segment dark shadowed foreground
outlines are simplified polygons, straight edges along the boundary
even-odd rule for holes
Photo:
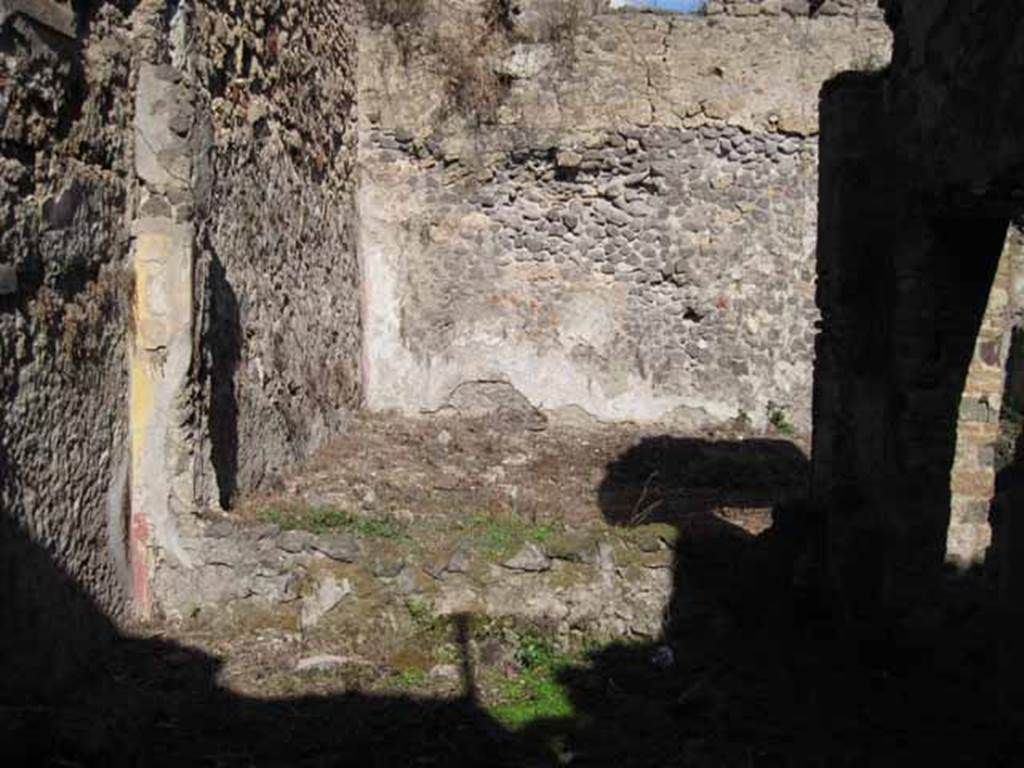
[[[756,536],[713,512],[725,506],[754,506],[789,496],[806,480],[806,460],[790,443],[770,440],[720,441],[658,437],[644,440],[609,463],[597,493],[604,514],[613,524],[632,525],[638,512],[678,527],[674,591],[663,637],[655,643],[606,646],[591,653],[587,663],[564,667],[557,675],[574,707],[571,716],[535,719],[514,731],[499,724],[475,698],[472,623],[451,621],[462,651],[463,695],[444,699],[353,693],[268,700],[240,696],[218,683],[221,661],[171,640],[120,636],[82,593],[76,591],[67,624],[27,621],[6,635],[5,655],[20,654],[25,679],[6,680],[0,743],[9,765],[383,765],[571,765],[704,766],[879,765],[924,761],[939,765],[1013,765],[1021,747],[1017,624],[998,609],[981,577],[953,577],[926,603],[899,615],[845,616],[822,584],[823,537],[799,502],[778,504],[772,527]],[[36,546],[8,524],[3,528],[5,563],[20,563],[23,584],[35,584],[36,610],[46,610],[46,594],[75,588]],[[25,696],[54,643],[81,646],[82,685],[40,700]]]

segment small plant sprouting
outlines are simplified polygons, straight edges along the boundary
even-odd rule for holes
[[[557,679],[557,672],[573,660],[559,652],[546,639],[530,634],[520,637],[516,657],[523,670],[519,675],[504,682],[501,687],[502,702],[489,708],[496,719],[509,727],[521,727],[535,721],[571,717],[573,713],[573,705],[566,692]]]
[[[319,534],[351,525],[353,515],[343,510],[328,506],[319,507],[290,502],[274,503],[259,512],[260,521],[279,526],[282,530],[304,530]]]
[[[749,414],[742,406],[738,411],[735,422],[737,428],[743,431],[749,431],[752,426],[752,421]]]
[[[795,434],[795,429],[789,418],[788,412],[788,408],[769,399],[766,409],[768,422],[777,433],[788,436]]]
[[[419,688],[425,685],[428,679],[427,673],[420,669],[410,667],[397,671],[392,678],[396,687],[407,690]]]
[[[386,539],[391,540],[399,539],[405,537],[405,532],[401,524],[392,517],[356,517],[352,524],[353,530],[358,534],[368,538]]]
[[[430,605],[426,602],[419,599],[411,598],[404,603],[414,625],[418,631],[424,632],[433,628],[437,619]]]
[[[468,531],[470,540],[481,548],[488,557],[494,560],[499,560],[513,555],[527,541],[541,543],[551,538],[553,531],[552,527],[542,524],[534,524],[516,515],[475,515],[470,518]]]
[[[525,669],[551,668],[556,666],[558,655],[552,645],[544,639],[533,635],[527,635],[521,638],[516,655],[517,659]]]
[[[575,58],[574,43],[584,17],[579,0],[547,0],[535,8],[536,21],[531,35],[523,37],[512,20],[517,14],[509,0],[488,0],[482,4],[482,23],[460,25],[454,34],[435,19],[428,0],[364,0],[365,17],[372,29],[389,30],[404,63],[408,63],[414,55],[434,57],[434,65],[445,82],[445,91],[440,114],[444,117],[458,115],[479,125],[495,123],[515,79],[509,73],[501,71],[501,64],[517,43],[542,43],[551,46],[562,66],[569,67]]]

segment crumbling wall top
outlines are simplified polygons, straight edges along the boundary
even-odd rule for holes
[[[840,16],[869,19],[879,19],[883,16],[877,0],[707,0],[706,12],[708,16],[723,15],[738,17],[779,16],[824,18]]]
[[[875,17],[859,22],[845,16],[798,22],[763,16],[752,18],[678,16],[674,14],[615,12],[576,18],[557,38],[541,43],[512,39],[487,51],[502,79],[481,89],[495,104],[491,113],[475,121],[516,134],[514,141],[523,142],[523,131],[538,133],[540,143],[607,129],[657,125],[690,128],[706,124],[732,125],[748,130],[812,136],[817,130],[817,98],[822,83],[854,62],[857,69],[880,69],[888,63],[891,34],[883,22]],[[463,85],[477,70],[463,64],[481,59],[475,50],[460,59],[442,32],[434,42],[419,42],[403,51],[403,42],[396,33],[365,34],[361,40],[362,118],[389,128],[412,132],[415,136],[467,134],[446,96],[475,93]],[[486,138],[474,134],[472,143],[497,140],[500,132],[491,131]]]

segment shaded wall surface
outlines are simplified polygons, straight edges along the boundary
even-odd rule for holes
[[[201,385],[204,389],[207,476],[202,487],[207,503],[228,503],[237,492],[253,490],[344,427],[344,416],[360,399],[358,271],[354,249],[353,214],[355,1],[341,0],[326,3],[268,2],[197,2],[190,56],[204,135],[197,143],[197,300],[200,305]]]
[[[963,564],[985,560],[988,522],[985,505],[974,498],[978,479],[992,476],[990,450],[1001,390],[1002,335],[985,320],[986,309],[1007,314],[1009,275],[996,276],[1012,265],[1014,241],[1006,242],[1007,222],[1019,209],[1022,113],[1017,85],[1024,64],[1020,45],[1024,28],[1012,7],[988,3],[908,2],[884,4],[895,35],[893,66],[877,74],[850,73],[836,78],[824,89],[818,266],[823,332],[819,338],[815,393],[814,473],[816,493],[830,510],[837,575],[872,600],[882,595],[898,601],[928,593],[948,553]],[[951,488],[956,495],[951,528]]]
[[[361,55],[360,248],[364,272],[367,401],[371,408],[439,409],[461,385],[505,380],[544,410],[574,409],[604,419],[665,420],[688,429],[744,416],[762,425],[774,409],[798,426],[809,429],[813,354],[818,88],[841,69],[887,62],[889,32],[879,20],[848,15],[808,18],[765,3],[767,14],[702,17],[622,12],[575,16],[563,25],[500,32],[502,44],[479,42],[496,63],[500,99],[471,102],[475,77],[462,71],[442,26],[436,39],[389,27],[363,38]]]
[[[87,667],[92,648],[110,634],[76,624],[75,587],[115,620],[133,607],[149,615],[159,611],[149,583],[162,565],[189,566],[189,537],[204,526],[203,511],[230,503],[237,491],[258,488],[344,426],[344,415],[359,401],[359,317],[351,187],[355,3],[63,2],[25,0],[0,6],[0,443],[0,617],[4,668],[21,670],[4,681],[45,694]],[[23,640],[33,635],[60,637],[49,625],[67,625],[76,641],[44,647]],[[61,578],[33,576],[42,550]]]
[[[210,514],[231,506],[238,494],[265,488],[345,426],[346,416],[360,401],[358,271],[353,237],[354,69],[356,2],[324,3],[196,3],[182,21],[182,54],[175,66],[190,91],[194,117],[189,134],[192,171],[187,192],[194,201],[194,310],[192,375],[178,403],[192,427],[189,436],[167,456],[163,471],[173,476],[183,464],[192,471],[190,504],[172,516],[171,529],[153,527],[146,542],[152,563],[142,571],[153,582],[149,613],[166,613],[167,605],[194,591],[204,564],[217,555],[202,543]]]
[[[33,644],[28,637],[59,637],[58,627],[79,627],[73,587],[56,578],[40,578],[36,560],[52,558],[92,594],[102,608],[116,615],[124,609],[124,542],[127,472],[127,372],[125,339],[132,281],[128,270],[132,99],[131,85],[134,61],[149,44],[144,35],[132,35],[131,3],[99,3],[76,16],[68,4],[20,3],[21,11],[5,16],[0,27],[0,402],[0,623],[4,628],[0,642],[1,695],[17,692],[23,682],[39,692],[48,690],[68,679],[75,660],[87,659],[103,636],[86,632],[72,643]],[[18,544],[27,533],[39,544],[39,555]],[[136,22],[142,24],[145,7],[137,10]]]

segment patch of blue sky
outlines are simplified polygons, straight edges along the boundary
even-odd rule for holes
[[[612,0],[612,7],[628,7],[653,9],[683,13],[695,13],[701,11],[705,7],[707,0]]]

